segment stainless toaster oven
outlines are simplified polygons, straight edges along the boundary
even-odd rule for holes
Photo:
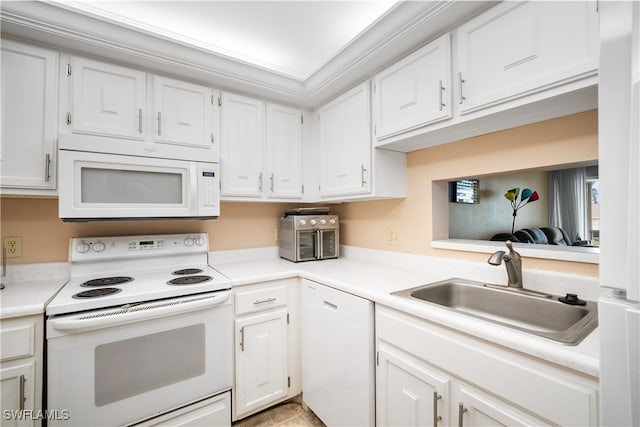
[[[339,223],[337,215],[330,215],[328,208],[301,208],[285,211],[279,222],[279,253],[280,257],[296,262],[335,258],[339,257]]]

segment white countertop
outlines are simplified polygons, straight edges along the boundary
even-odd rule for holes
[[[300,263],[295,263],[278,258],[277,248],[271,248],[210,252],[209,264],[231,279],[236,286],[294,277],[304,277],[381,304],[503,346],[595,377],[599,377],[599,329],[595,330],[577,346],[567,346],[467,316],[430,304],[390,295],[395,291],[455,277],[500,284],[507,282],[504,267],[496,268],[481,263],[357,248],[342,247],[344,256],[339,259]],[[43,313],[46,304],[68,280],[68,263],[49,263],[21,266],[6,278],[6,288],[0,291],[0,319]],[[583,298],[595,301],[602,292],[595,277],[525,269],[523,272],[525,287],[561,295],[567,292],[577,293]],[[39,280],[30,280],[31,276]]]
[[[233,281],[233,286],[237,286],[292,277],[303,277],[370,300],[381,304],[503,346],[595,377],[599,377],[599,329],[595,330],[577,346],[567,346],[488,322],[453,312],[435,305],[391,295],[392,292],[454,277],[458,277],[493,283],[506,283],[506,274],[500,269],[478,263],[354,248],[346,248],[347,256],[335,260],[295,263],[278,258],[276,253],[269,247],[262,252],[254,251],[250,254],[239,251],[214,252],[210,254],[210,264]],[[579,293],[582,298],[596,300],[600,292],[596,277],[524,270],[525,287],[562,295],[567,292]]]
[[[22,316],[44,314],[45,305],[68,280],[68,263],[47,263],[45,264],[33,264],[16,267],[9,267],[7,277],[2,279],[6,287],[0,291],[0,318],[5,319]],[[36,279],[27,279],[30,277]]]

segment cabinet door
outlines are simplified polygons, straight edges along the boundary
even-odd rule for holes
[[[451,401],[456,403],[452,410],[455,414],[455,421],[460,426],[520,426],[524,427],[531,426],[545,426],[552,425],[550,422],[533,416],[510,404],[506,401],[495,398],[462,383],[459,383],[454,392],[455,398]]]
[[[212,90],[206,87],[177,80],[156,76],[153,77],[154,115],[156,124],[154,142],[172,143],[207,148],[211,148],[214,142],[212,126],[214,100],[212,96]]]
[[[17,188],[55,189],[56,185],[55,163],[57,130],[56,126],[58,81],[57,76],[58,53],[52,51],[19,43],[9,40],[2,40],[1,71],[1,124],[2,134],[1,155],[2,187]]]
[[[374,82],[374,94],[376,125],[376,139],[382,139],[406,131],[451,117],[451,69],[450,36],[448,33],[437,39],[377,75]]]
[[[299,110],[272,104],[267,104],[266,115],[266,167],[269,189],[267,193],[268,197],[277,198],[301,198],[302,194],[302,112]]]
[[[378,426],[438,426],[445,426],[450,425],[448,417],[447,405],[449,401],[449,387],[450,381],[448,377],[432,369],[397,350],[389,351],[380,346],[378,353],[378,364],[376,372],[376,410]]]
[[[324,197],[357,194],[370,192],[371,137],[370,116],[370,84],[368,81],[351,90],[319,109],[320,147],[320,195]]]
[[[240,416],[287,396],[287,370],[288,362],[286,310],[282,309],[271,312],[236,319],[236,379],[235,400],[236,414]]]
[[[598,34],[596,6],[595,2],[508,2],[502,3],[475,18],[458,28],[457,49],[459,73],[457,77],[460,91],[457,101],[463,114],[566,83],[593,74],[597,70]]]
[[[34,411],[41,406],[35,404],[35,359],[27,359],[23,362],[15,363],[7,367],[5,363],[1,370],[0,368],[1,400],[1,405],[3,412],[3,426],[31,426],[36,425],[36,421],[29,418],[21,419],[17,415],[18,411],[25,410]],[[12,411],[7,415],[4,411]],[[16,416],[11,416],[11,414],[16,414]]]
[[[71,65],[72,91],[72,109],[71,124],[73,132],[77,132],[137,139],[143,139],[144,132],[145,80],[145,73],[127,68],[81,58],[72,58]]]
[[[222,177],[221,182],[222,186],[221,195],[228,196],[262,197],[263,192],[264,178],[263,162],[264,140],[265,136],[264,127],[264,121],[265,107],[263,102],[251,98],[227,93],[223,93],[222,98],[221,163]]]

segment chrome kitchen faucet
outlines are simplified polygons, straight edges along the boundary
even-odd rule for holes
[[[504,243],[510,252],[500,251],[494,252],[489,258],[487,262],[492,265],[497,266],[504,260],[505,265],[508,277],[508,282],[507,286],[513,288],[523,288],[522,273],[522,263],[520,254],[513,250],[512,242],[508,240]]]

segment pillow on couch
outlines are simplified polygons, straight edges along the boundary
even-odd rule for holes
[[[566,233],[563,229],[556,227],[542,227],[541,229],[547,237],[549,244],[555,245],[568,246],[572,244]]]

